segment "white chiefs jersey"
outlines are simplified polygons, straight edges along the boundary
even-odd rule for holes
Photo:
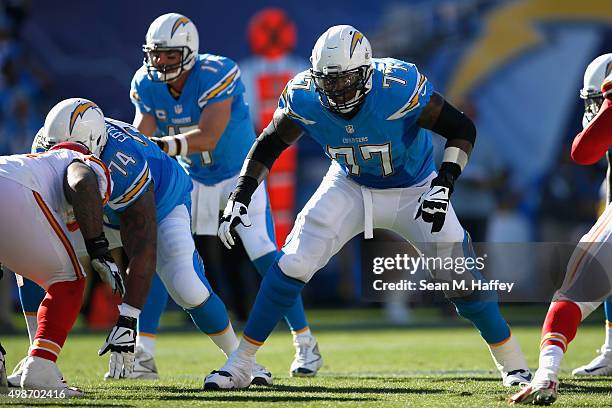
[[[67,167],[74,161],[79,161],[90,167],[97,176],[99,191],[104,205],[108,200],[112,191],[112,183],[109,171],[102,161],[93,155],[87,155],[68,149],[59,149],[41,153],[0,156],[0,177],[8,178],[39,194],[48,206],[59,214],[70,230],[77,230],[72,206],[68,202],[64,193],[64,178]]]

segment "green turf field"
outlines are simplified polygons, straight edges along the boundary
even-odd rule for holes
[[[365,325],[338,327],[321,322],[321,329],[316,332],[325,363],[319,377],[312,379],[292,379],[287,373],[293,352],[290,335],[282,331],[276,331],[258,355],[258,359],[275,374],[275,385],[270,388],[255,388],[239,392],[205,392],[201,390],[204,374],[223,365],[223,357],[208,339],[195,332],[163,333],[159,336],[157,362],[162,380],[150,382],[106,382],[101,380],[108,359],[96,356],[97,349],[103,342],[105,334],[77,334],[70,337],[59,361],[60,367],[70,383],[86,391],[86,397],[69,401],[13,400],[0,397],[0,405],[43,405],[168,407],[181,406],[268,406],[273,401],[277,407],[306,405],[333,407],[337,406],[494,407],[506,406],[505,401],[511,391],[502,387],[483,342],[472,328],[462,324],[441,328],[369,328]],[[590,325],[583,328],[571,346],[564,362],[565,371],[558,406],[585,407],[612,407],[612,378],[575,380],[567,376],[572,367],[590,361],[603,339],[602,325]],[[513,333],[518,336],[531,366],[536,366],[539,326],[514,326]],[[25,336],[8,336],[1,339],[8,353],[10,367],[26,353],[27,341]],[[337,314],[346,320],[350,311]]]

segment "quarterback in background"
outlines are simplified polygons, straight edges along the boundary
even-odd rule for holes
[[[466,165],[476,137],[476,130],[471,120],[443,99],[414,64],[390,58],[372,58],[372,50],[366,37],[351,25],[333,26],[320,36],[313,49],[311,59],[312,68],[297,75],[286,86],[272,121],[252,146],[224,213],[218,234],[225,244],[233,244],[232,230],[240,225],[249,226],[249,205],[251,198],[279,155],[306,132],[320,144],[331,161],[330,169],[317,190],[299,214],[278,258],[265,275],[239,346],[221,369],[210,374],[205,381],[206,389],[241,389],[249,385],[255,355],[278,321],[295,302],[304,286],[352,237],[363,232],[366,238],[372,238],[374,228],[388,229],[412,242],[428,256],[450,256],[453,248],[463,247],[465,251],[472,251],[469,237],[460,224],[449,202],[454,183]],[[486,342],[506,387],[530,380],[530,373],[518,343],[501,315],[494,292],[480,292],[452,298],[459,314],[472,322]],[[443,162],[437,173],[434,164],[431,137],[427,129],[434,131],[447,139]],[[479,279],[475,271],[470,271],[474,278]]]
[[[215,245],[220,213],[235,185],[242,164],[255,138],[252,122],[243,96],[244,90],[238,66],[226,57],[209,54],[199,54],[198,32],[193,22],[180,14],[170,13],[158,17],[150,26],[146,35],[144,64],[134,75],[130,95],[136,110],[133,124],[141,132],[155,141],[164,152],[177,159],[193,179],[192,204],[192,230],[197,247],[205,262],[210,246]],[[264,182],[254,193],[249,209],[254,225],[249,228],[242,226],[237,229],[248,255],[259,273],[263,275],[274,261],[278,253],[275,243],[273,225],[265,187]],[[292,331],[296,353],[290,368],[291,376],[314,376],[323,363],[317,344],[309,329],[301,299],[297,297],[293,305],[284,314]],[[138,358],[152,361],[154,353],[154,338],[161,314],[166,306],[167,294],[161,285],[154,285],[139,323]],[[135,378],[155,378],[156,373],[137,373]]]
[[[106,141],[95,137],[84,144],[60,143],[47,153],[6,156],[0,157],[0,187],[4,202],[0,209],[0,231],[11,231],[11,234],[0,234],[0,262],[23,278],[30,279],[46,291],[37,311],[37,329],[26,360],[23,364],[19,384],[23,389],[56,390],[62,398],[83,395],[80,390],[68,386],[64,381],[56,362],[81,307],[85,282],[84,268],[79,261],[67,225],[78,225],[90,257],[92,269],[104,277],[112,276],[116,284],[115,288],[123,295],[123,282],[116,265],[112,260],[103,230],[103,207],[112,195],[112,182],[108,169],[89,149],[99,154],[100,146]],[[6,387],[4,352],[0,345],[0,374],[2,378],[2,388]],[[117,350],[107,343],[103,348]]]
[[[582,237],[567,266],[565,278],[560,288],[553,297],[543,325],[540,346],[539,366],[531,383],[510,398],[509,404],[523,404],[548,405],[556,402],[559,383],[558,377],[561,363],[568,346],[576,335],[578,327],[611,293],[610,288],[610,267],[612,260],[609,244],[612,240],[612,206],[609,202],[606,208],[590,231]],[[588,165],[597,163],[612,145],[612,74],[608,71],[612,60],[612,54],[605,54],[592,61],[587,68],[584,78],[584,86],[580,94],[585,100],[584,129],[574,139],[571,152],[572,158],[577,164]],[[609,358],[610,339],[607,335],[602,354],[586,367],[575,369],[574,374],[588,374],[588,372],[605,371],[610,363]],[[584,288],[590,291],[585,293]]]

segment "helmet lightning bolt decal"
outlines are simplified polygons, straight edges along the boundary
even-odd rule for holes
[[[72,131],[78,117],[82,117],[88,109],[92,108],[93,109],[99,109],[95,103],[91,102],[85,102],[78,105],[71,114],[70,116],[69,133],[71,134]]]
[[[171,38],[172,38],[177,29],[181,26],[183,26],[191,22],[190,21],[188,18],[184,17],[179,17],[175,22],[172,27],[171,34]]]
[[[350,57],[352,58],[353,53],[357,45],[357,44],[362,42],[364,37],[363,34],[357,31],[355,31],[352,38],[350,52]]]

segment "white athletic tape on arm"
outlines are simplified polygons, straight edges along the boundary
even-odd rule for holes
[[[444,152],[443,162],[448,162],[455,163],[459,165],[462,171],[465,167],[468,161],[468,157],[467,153],[463,150],[457,147],[447,147]]]
[[[177,152],[177,144],[174,136],[167,136],[162,138],[161,138],[167,145],[168,146],[168,150],[166,153],[170,156],[176,156]]]
[[[120,314],[124,316],[126,316],[134,318],[138,318],[140,314],[141,310],[130,305],[126,303],[123,303],[118,306]]]
[[[182,134],[178,135],[174,137],[180,142],[180,150],[177,155],[183,156],[187,156],[188,150],[188,143],[186,135]]]

